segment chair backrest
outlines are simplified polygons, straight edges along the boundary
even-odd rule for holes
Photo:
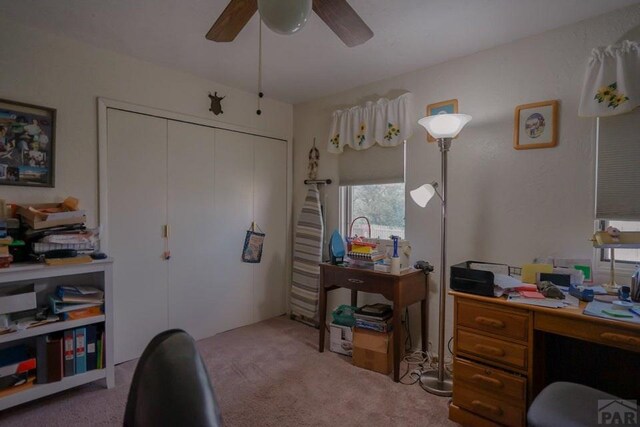
[[[158,334],[147,346],[138,362],[133,378],[127,402],[123,424],[127,427],[166,426],[179,426],[183,425],[207,427],[223,426],[216,398],[204,364],[196,348],[193,338],[183,330],[173,329]]]

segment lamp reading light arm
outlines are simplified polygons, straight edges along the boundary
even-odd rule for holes
[[[443,203],[444,203],[444,200],[442,196],[438,190],[438,185],[437,181],[433,181],[430,185],[433,187],[436,194]]]

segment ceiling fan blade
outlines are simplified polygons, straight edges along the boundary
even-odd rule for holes
[[[257,10],[257,0],[231,0],[209,31],[206,35],[206,39],[218,42],[229,42],[233,41]]]
[[[361,44],[373,37],[373,32],[347,2],[346,0],[313,0],[313,10],[338,37],[349,47],[353,47]]]

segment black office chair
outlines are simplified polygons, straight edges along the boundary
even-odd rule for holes
[[[174,426],[185,425],[207,427],[217,427],[223,425],[216,398],[204,364],[196,348],[193,338],[182,330],[174,329],[159,334],[149,343],[138,362],[133,378],[127,402],[123,424],[127,427]]]
[[[531,404],[527,414],[528,427],[577,427],[602,426],[598,418],[599,400],[620,400],[615,396],[583,385],[567,382],[555,382],[544,388]]]

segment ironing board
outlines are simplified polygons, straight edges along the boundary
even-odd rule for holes
[[[290,301],[292,317],[317,326],[318,320],[319,280],[320,270],[319,264],[322,260],[323,240],[324,231],[319,190],[316,184],[310,186],[295,229],[291,296]]]

